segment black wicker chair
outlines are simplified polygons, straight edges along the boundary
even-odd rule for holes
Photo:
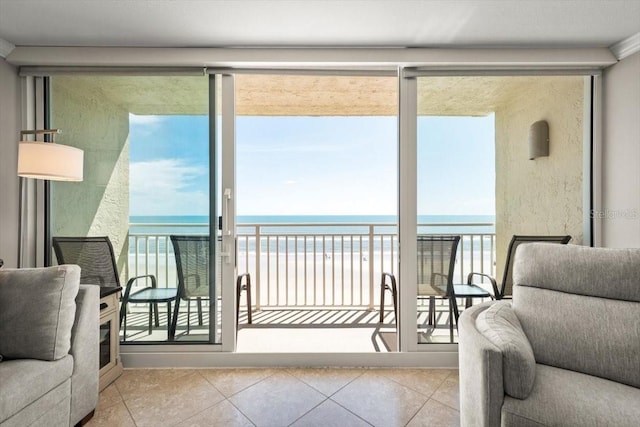
[[[455,321],[456,329],[459,316],[459,309],[457,303],[457,298],[466,298],[467,302],[466,307],[470,306],[472,298],[490,298],[490,294],[479,286],[466,284],[453,284],[453,277],[458,244],[461,236],[425,235],[419,235],[417,241],[417,299],[429,299],[428,324],[435,327],[436,317],[435,302],[436,298],[447,299],[449,303],[450,334],[453,341],[453,330]],[[391,291],[394,305],[394,312],[397,319],[397,285],[395,277],[388,273],[383,273],[381,287],[380,323],[384,318],[384,295],[386,290]]]
[[[492,276],[486,274],[474,272],[468,273],[467,282],[470,286],[473,283],[474,277],[478,277],[488,279],[492,286],[493,292],[492,297],[498,300],[512,297],[513,281],[513,262],[515,258],[515,253],[518,246],[523,243],[542,242],[562,244],[567,244],[571,239],[571,235],[557,236],[536,236],[514,235],[511,240],[508,249],[505,268],[503,274],[503,279],[499,288],[496,281]]]
[[[174,251],[178,278],[178,299],[174,308],[170,340],[175,340],[180,304],[182,300],[187,301],[187,334],[190,330],[190,321],[191,301],[196,300],[198,311],[198,325],[203,326],[202,300],[210,300],[210,236],[184,235],[170,235]],[[236,284],[236,326],[238,322],[241,291],[246,291],[248,318],[248,323],[252,324],[251,297],[251,282],[249,273],[245,273],[237,277]],[[218,284],[220,282],[220,265],[217,265]]]
[[[81,268],[81,284],[93,284],[101,286],[121,286],[116,264],[113,247],[108,236],[102,237],[53,237],[53,246],[59,264],[78,264]],[[149,303],[149,333],[152,333],[152,317],[155,322],[155,326],[159,328],[159,320],[158,303],[167,303],[167,333],[171,332],[171,303],[177,298],[177,288],[158,288],[155,276],[151,275],[144,275],[130,278],[127,283],[123,293],[120,311],[120,325],[123,330],[124,338],[126,340],[126,327],[127,307],[128,303]],[[152,285],[131,293],[134,282],[143,279],[149,280]]]

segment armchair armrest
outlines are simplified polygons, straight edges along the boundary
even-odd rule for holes
[[[492,298],[495,299],[501,299],[501,294],[498,288],[496,280],[491,276],[487,274],[474,272],[470,272],[467,278],[467,284],[471,285],[472,283],[473,285],[473,277],[476,276],[483,277],[489,280],[492,286],[493,292]]]
[[[459,354],[460,406],[461,426],[487,427],[500,426],[501,420],[501,409],[504,398],[502,356],[500,349],[486,338],[476,327],[476,320],[479,315],[490,307],[495,302],[489,301],[471,307],[463,311],[459,319]]]
[[[467,309],[460,318],[459,359],[460,368],[461,414],[464,420],[461,425],[499,425],[500,413],[505,394],[518,399],[526,399],[532,391],[535,381],[536,363],[532,348],[510,303],[503,301],[492,301]],[[476,418],[482,422],[473,422]]]
[[[99,346],[100,314],[99,309],[100,301],[99,292],[101,287],[94,285],[80,285],[78,294],[76,298],[76,312],[74,324],[72,329],[70,353],[74,360],[74,367],[71,379],[71,399],[70,424],[75,425],[95,409],[98,399],[99,375]]]

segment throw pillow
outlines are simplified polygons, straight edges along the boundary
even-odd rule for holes
[[[505,393],[515,398],[524,399],[529,396],[535,382],[535,360],[532,348],[510,303],[505,301],[499,301],[480,314],[476,321],[476,327],[487,339],[499,348],[503,356],[503,379]]]
[[[37,359],[50,361],[60,359],[69,353],[71,342],[71,332],[75,317],[75,299],[78,293],[80,277],[80,267],[73,265],[64,265],[46,268],[20,269],[0,269],[0,354],[5,359]]]

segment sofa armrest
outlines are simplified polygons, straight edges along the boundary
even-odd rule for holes
[[[502,354],[500,350],[483,335],[476,327],[476,320],[479,315],[496,302],[490,301],[465,309],[459,319],[459,367],[460,389],[460,408],[461,426],[499,426],[501,422],[501,408],[504,400]]]
[[[70,353],[74,359],[74,368],[71,380],[71,400],[70,425],[75,425],[95,409],[98,399],[99,377],[99,360],[100,306],[99,286],[93,285],[81,285],[76,300],[76,314],[72,332]]]

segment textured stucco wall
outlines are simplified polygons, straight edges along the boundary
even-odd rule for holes
[[[508,101],[500,105],[496,111],[496,198],[497,274],[501,281],[509,241],[514,234],[546,235],[571,234],[573,243],[581,245],[583,238],[583,190],[582,186],[583,146],[583,95],[584,81],[582,77],[540,77],[534,81],[519,87]],[[528,160],[528,134],[530,125],[539,120],[545,120],[549,123],[550,141],[550,156]]]
[[[17,169],[18,140],[21,121],[20,115],[21,101],[21,84],[17,68],[7,63],[4,58],[0,58],[0,198],[0,258],[4,260],[6,267],[17,267],[18,257],[18,207],[19,199]]]
[[[75,146],[84,150],[84,180],[80,183],[52,182],[52,213],[51,218],[52,236],[99,236],[108,235],[113,243],[119,271],[123,273],[127,251],[127,239],[129,216],[129,148],[128,133],[129,123],[128,112],[101,96],[99,89],[92,91],[75,91],[68,89],[74,86],[65,81],[74,77],[53,77],[51,88],[52,99],[51,120],[53,127],[62,129],[62,134],[57,138],[57,142],[68,145]]]
[[[604,95],[603,108],[602,211],[598,213],[602,223],[602,235],[601,244],[605,247],[640,247],[640,51],[622,60],[617,64],[604,71]]]

